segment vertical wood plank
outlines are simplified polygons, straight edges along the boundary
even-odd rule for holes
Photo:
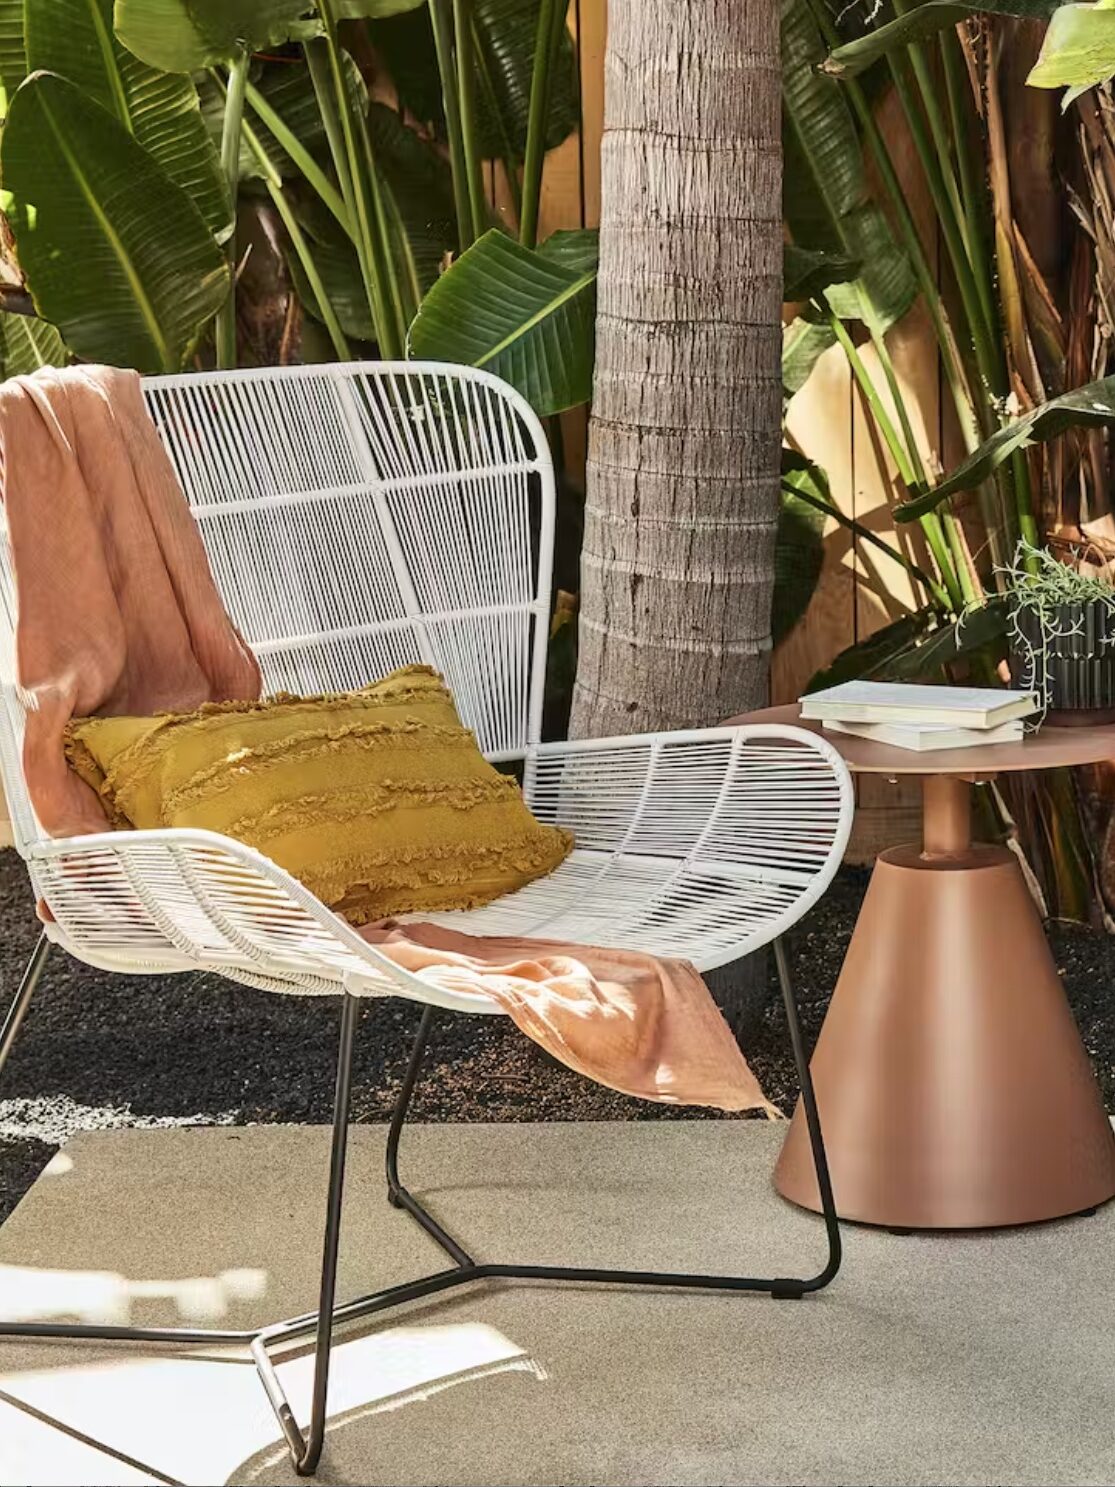
[[[581,113],[583,226],[598,227],[600,219],[600,159],[604,109],[604,58],[607,28],[607,0],[576,0],[580,81],[581,85]]]
[[[855,606],[854,552],[848,529],[829,518],[824,530],[824,561],[818,585],[807,613],[773,653],[771,672],[771,697],[774,704],[796,700],[814,673],[854,640]],[[848,515],[853,515],[854,468],[851,373],[841,348],[833,347],[820,358],[808,383],[791,402],[786,425],[787,441],[825,469],[836,506]]]
[[[909,414],[917,447],[928,470],[940,461],[940,367],[936,338],[921,300],[887,335],[886,342],[903,402]],[[894,524],[890,509],[903,492],[894,461],[882,445],[863,399],[857,394],[853,409],[855,462],[853,508],[857,520],[923,566],[930,566],[919,527]],[[920,783],[916,778],[867,776],[857,782],[857,813],[848,855],[850,860],[871,863],[881,850],[898,842],[920,839]],[[855,630],[859,640],[921,603],[921,594],[904,569],[858,537],[855,542],[856,602]],[[892,93],[883,99],[878,110],[879,124],[932,268],[936,269],[937,241],[936,218],[899,102]],[[862,347],[863,361],[901,437],[896,406],[874,347]]]

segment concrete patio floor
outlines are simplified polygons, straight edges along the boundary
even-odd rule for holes
[[[845,1268],[829,1291],[795,1304],[753,1296],[614,1291],[493,1282],[392,1313],[389,1324],[344,1333],[336,1351],[322,1483],[407,1484],[1103,1483],[1115,1481],[1115,1334],[1111,1309],[1115,1206],[1088,1218],[995,1235],[907,1236],[850,1229]],[[307,1309],[314,1302],[328,1133],[323,1127],[114,1131],[77,1136],[55,1159],[0,1233],[0,1309],[8,1316],[66,1312],[88,1318],[245,1327]],[[821,1224],[778,1200],[768,1182],[781,1131],[760,1122],[434,1125],[408,1131],[402,1159],[412,1187],[482,1258],[801,1274],[823,1255]],[[0,1480],[3,1484],[284,1483],[296,1481],[252,1366],[237,1353],[169,1354],[139,1349],[3,1343],[0,1347]],[[381,1183],[383,1128],[354,1129],[339,1291],[345,1297],[442,1267],[441,1254],[406,1216],[387,1207]],[[295,1410],[305,1419],[310,1360],[303,1354],[282,1367]]]

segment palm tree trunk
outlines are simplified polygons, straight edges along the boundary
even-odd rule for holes
[[[574,737],[712,724],[766,699],[774,538],[779,503],[781,232],[780,86],[777,0],[612,0],[609,5],[596,366],[589,448],[578,669],[572,719]]]

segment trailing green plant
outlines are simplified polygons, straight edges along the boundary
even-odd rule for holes
[[[1021,672],[1014,680],[1040,694],[1043,715],[1052,706],[1050,654],[1076,650],[1090,669],[1107,658],[1109,629],[1115,629],[1115,589],[1107,572],[1087,573],[1071,562],[1062,562],[1045,548],[1024,548],[1020,543],[1020,550],[1002,571],[1009,618],[1009,636],[1013,670]],[[1087,642],[1083,648],[1064,644],[1077,639]]]
[[[1005,64],[1013,49],[1037,59],[1037,38],[1021,26],[1059,11],[1049,0],[994,0],[982,6],[913,0],[839,6],[826,0],[783,0],[783,84],[787,171],[786,222],[800,263],[826,253],[864,267],[853,282],[834,283],[795,274],[800,312],[784,334],[783,382],[790,398],[799,390],[820,352],[840,345],[865,411],[896,472],[894,518],[921,528],[927,556],[914,580],[918,607],[838,656],[811,685],[853,676],[996,679],[1008,647],[1018,564],[1039,580],[1051,561],[1047,540],[1077,537],[1112,508],[1107,430],[1115,416],[1115,377],[1108,376],[1115,300],[1107,277],[1115,256],[1115,221],[1106,192],[1115,162],[1115,134],[1105,126],[1111,103],[1077,97],[1084,128],[1070,117],[1060,126],[1062,155],[1081,161],[1071,173],[1068,272],[1028,233],[1067,216],[1041,93],[1018,87],[1029,69],[1033,83],[1051,82],[1050,61],[1067,18],[1050,27],[1037,68]],[[915,422],[892,364],[886,334],[918,302],[936,337],[943,380],[967,455],[946,474],[917,447]],[[1028,804],[1029,846],[1054,911],[1078,912],[1093,890],[1079,822],[1062,819],[1073,792],[1060,789]],[[876,113],[883,94],[898,111],[933,218],[942,263],[932,264],[911,214],[892,127],[884,135]],[[1011,150],[1012,130],[1044,142],[1045,153]],[[1107,28],[1110,18],[1089,15],[1086,25]]]

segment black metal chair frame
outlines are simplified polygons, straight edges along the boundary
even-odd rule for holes
[[[775,958],[816,1171],[828,1246],[828,1258],[822,1269],[810,1278],[764,1278],[477,1261],[423,1206],[401,1182],[398,1166],[399,1142],[435,1016],[435,1008],[426,1006],[389,1128],[386,1151],[387,1191],[391,1205],[406,1210],[448,1255],[453,1264],[447,1269],[337,1305],[335,1293],[351,1090],[352,1059],[361,999],[344,992],[339,1045],[319,1304],[315,1310],[263,1328],[241,1330],[0,1321],[0,1337],[134,1342],[157,1344],[241,1344],[249,1349],[299,1475],[314,1475],[325,1440],[328,1379],[334,1327],[465,1284],[493,1278],[765,1293],[776,1299],[799,1299],[830,1284],[841,1263],[841,1238],[814,1091],[784,946],[774,941]],[[295,1419],[271,1355],[272,1347],[314,1334],[315,1365],[309,1430],[305,1432]],[[1,1072],[45,965],[50,942],[44,932],[36,946],[0,1032],[0,1068]]]

